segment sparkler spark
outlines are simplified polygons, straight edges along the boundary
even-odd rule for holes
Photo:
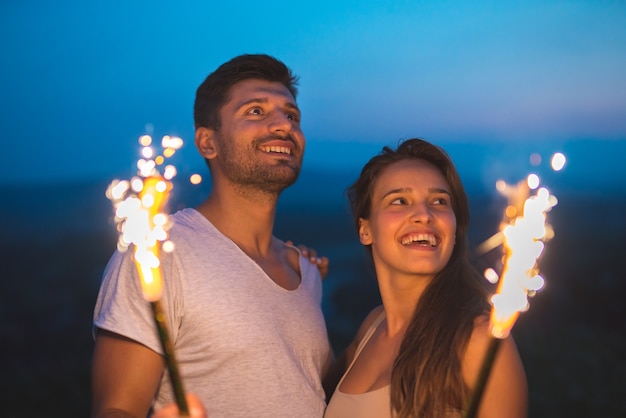
[[[544,249],[544,242],[552,236],[550,227],[546,223],[546,213],[558,202],[546,187],[538,188],[535,195],[527,197],[524,201],[521,213],[511,219],[510,223],[503,228],[503,243],[505,251],[504,260],[504,267],[498,283],[498,288],[491,300],[493,307],[491,315],[491,331],[494,337],[499,338],[507,337],[520,312],[528,309],[528,295],[532,295],[542,287],[544,282],[538,271],[537,262]],[[533,175],[528,184],[537,187],[539,183],[539,176]]]
[[[559,201],[544,187],[539,187],[541,183],[539,175],[532,173],[523,181],[518,182],[516,186],[510,186],[500,179],[496,184],[497,190],[508,199],[508,203],[505,209],[500,231],[479,246],[478,251],[484,253],[502,244],[504,251],[504,265],[500,278],[494,268],[488,268],[485,272],[485,278],[492,283],[498,283],[497,291],[491,298],[492,307],[490,319],[490,341],[471,396],[464,414],[464,418],[472,418],[476,415],[500,341],[508,336],[520,313],[529,309],[528,297],[533,295],[544,286],[544,278],[539,274],[538,261],[545,247],[545,243],[555,235],[551,227],[546,221],[546,215]],[[565,166],[565,155],[557,153],[551,158],[551,166],[557,172]],[[530,162],[537,166],[541,161],[541,156],[532,154]]]
[[[189,416],[188,407],[168,331],[160,301],[162,294],[162,280],[159,255],[159,250],[171,252],[174,248],[173,243],[167,240],[168,236],[167,232],[169,225],[168,217],[164,209],[173,186],[171,181],[177,173],[174,165],[168,165],[163,168],[163,175],[159,170],[166,158],[171,157],[183,144],[182,139],[166,135],[162,139],[163,154],[157,156],[152,146],[152,138],[148,135],[144,135],[139,138],[142,158],[137,161],[138,174],[130,180],[115,180],[109,185],[106,195],[112,202],[115,209],[115,219],[120,233],[118,244],[119,251],[126,251],[132,244],[134,249],[134,259],[139,274],[143,296],[151,305],[174,392],[181,416]]]
[[[158,169],[166,159],[161,155],[156,155],[152,143],[152,138],[148,135],[144,135],[139,138],[142,158],[137,161],[138,175],[128,181],[113,180],[107,191],[107,196],[112,202],[116,210],[116,220],[120,234],[117,247],[122,251],[126,251],[130,245],[134,244],[134,256],[140,276],[143,293],[146,300],[150,302],[160,300],[162,288],[159,254],[160,243],[167,241],[168,216],[163,212],[173,186],[170,180],[176,175],[176,168],[171,165],[165,166],[162,175]],[[177,137],[163,136],[162,145],[165,154],[172,155],[182,146],[182,139]],[[165,248],[170,250],[174,247],[169,243]]]

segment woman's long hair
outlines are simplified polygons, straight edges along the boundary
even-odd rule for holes
[[[445,268],[434,277],[421,296],[400,347],[399,353],[394,363],[391,378],[391,411],[397,418],[414,417],[443,417],[453,410],[461,411],[469,393],[461,372],[461,360],[473,329],[475,319],[489,311],[488,297],[489,291],[488,283],[470,263],[467,236],[469,221],[469,204],[460,178],[448,154],[437,146],[417,138],[402,141],[395,150],[385,147],[365,165],[358,179],[347,191],[357,232],[360,218],[366,219],[370,218],[371,200],[374,183],[386,167],[398,161],[416,159],[428,161],[440,170],[450,188],[452,206],[457,222],[455,247]]]

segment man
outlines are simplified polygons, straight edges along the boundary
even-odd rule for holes
[[[211,417],[322,417],[325,406],[321,377],[331,356],[321,308],[321,280],[317,265],[308,261],[292,246],[272,235],[277,200],[281,191],[295,182],[301,168],[305,139],[300,127],[300,111],[296,103],[297,79],[283,63],[266,55],[242,55],[220,66],[198,88],[194,107],[195,145],[207,162],[212,178],[212,189],[207,199],[196,209],[185,209],[172,215],[173,225],[168,235],[177,250],[161,259],[164,278],[163,302],[185,390],[196,395],[206,405]],[[172,402],[173,396],[151,310],[143,300],[131,254],[115,253],[107,267],[94,313],[95,343],[92,375],[93,395],[93,416],[145,417],[151,410]],[[322,259],[319,268],[326,269],[328,259]]]

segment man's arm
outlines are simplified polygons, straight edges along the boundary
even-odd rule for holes
[[[163,373],[165,364],[162,356],[143,345],[117,334],[100,329],[96,336],[92,367],[92,417],[96,418],[113,417],[146,417],[150,408]]]

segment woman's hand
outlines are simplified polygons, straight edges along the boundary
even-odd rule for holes
[[[329,263],[329,259],[326,257],[318,257],[316,250],[308,247],[304,245],[296,245],[290,240],[285,242],[287,243],[285,244],[295,247],[299,249],[303,257],[308,258],[311,263],[316,265],[320,273],[322,279],[324,279],[328,273]]]

